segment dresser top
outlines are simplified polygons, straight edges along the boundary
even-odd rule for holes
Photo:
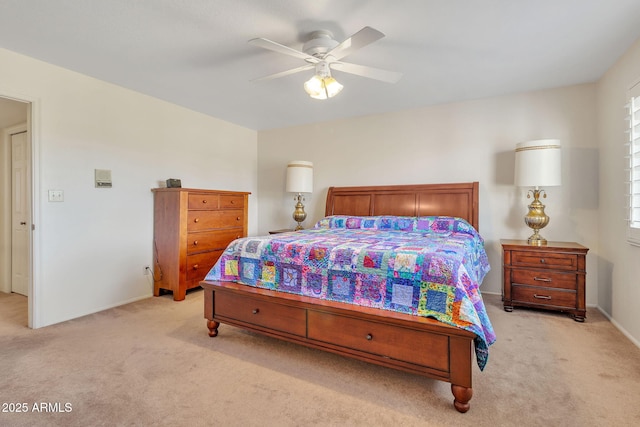
[[[188,188],[167,188],[163,187],[161,188],[152,188],[151,191],[156,192],[185,192],[198,193],[221,194],[233,194],[237,195],[240,194],[247,195],[252,193],[249,192],[222,190],[198,189]]]
[[[575,242],[559,242],[549,241],[543,245],[533,245],[528,243],[527,240],[517,240],[504,239],[500,240],[503,249],[532,250],[542,250],[546,249],[551,250],[569,250],[588,251],[588,248]]]

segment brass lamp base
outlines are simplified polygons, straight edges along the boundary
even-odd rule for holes
[[[531,245],[546,245],[548,241],[539,234],[539,230],[545,227],[549,222],[549,218],[544,211],[545,205],[540,202],[539,197],[541,194],[546,199],[546,192],[543,190],[538,190],[537,188],[534,190],[529,190],[526,198],[530,198],[533,193],[534,201],[528,206],[529,210],[524,219],[525,223],[535,232],[528,238],[528,243]]]
[[[304,206],[302,202],[303,198],[302,194],[298,193],[298,194],[294,200],[297,200],[293,214],[293,218],[298,224],[295,229],[296,231],[304,229],[301,224],[306,218],[308,216],[304,210]]]
[[[547,244],[547,240],[539,234],[537,230],[527,239],[527,243],[530,245],[537,246],[542,246]]]

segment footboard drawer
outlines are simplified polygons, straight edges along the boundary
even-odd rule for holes
[[[216,317],[223,317],[233,321],[233,320],[274,330],[293,334],[301,336],[305,336],[306,332],[306,309],[295,307],[264,301],[260,299],[249,297],[227,292],[219,292],[215,294],[214,307],[214,312]]]
[[[310,310],[308,314],[308,339],[320,341],[401,361],[415,364],[445,371],[449,369],[448,355],[449,339],[443,335],[428,334],[417,330],[383,323],[367,321],[340,315]]]

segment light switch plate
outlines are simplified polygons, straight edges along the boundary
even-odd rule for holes
[[[51,202],[63,202],[64,200],[64,194],[63,190],[49,190],[48,193],[48,201]]]

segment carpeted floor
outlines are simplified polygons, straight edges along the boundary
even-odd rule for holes
[[[202,291],[194,291],[182,302],[174,302],[170,295],[152,298],[37,330],[26,328],[26,297],[0,293],[0,426],[92,426],[97,425],[140,426],[259,426],[267,425],[290,426],[336,425],[375,426],[640,426],[640,351],[595,309],[589,309],[586,323],[576,323],[566,315],[520,309],[510,313],[503,312],[499,295],[484,296],[499,341],[491,348],[489,362],[484,372],[474,367],[474,392],[469,413],[459,414],[454,410],[449,384],[356,361],[250,333],[222,324],[218,338],[209,338],[203,316]]]

